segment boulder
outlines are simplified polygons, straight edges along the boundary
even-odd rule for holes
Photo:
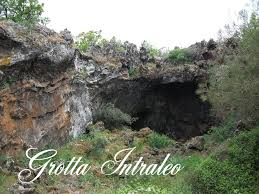
[[[150,133],[151,135],[152,131],[149,127],[145,127],[145,128],[140,129],[136,134],[137,137],[142,138],[147,137]]]
[[[191,138],[191,141],[190,139],[186,145],[187,150],[188,149],[192,149],[202,151],[204,148],[205,140],[204,142],[204,137],[202,136],[198,136]]]

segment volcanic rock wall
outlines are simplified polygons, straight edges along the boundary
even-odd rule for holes
[[[71,83],[74,73],[74,60],[75,50],[73,46],[73,40],[67,31],[58,34],[42,26],[38,26],[32,29],[27,28],[11,22],[1,21],[0,26],[0,63],[1,77],[0,81],[1,85],[0,96],[0,151],[16,152],[29,146],[44,146],[50,144],[61,144],[71,135],[75,136],[82,131],[85,126],[91,121],[91,113],[86,111],[89,105],[87,91],[84,86]]]

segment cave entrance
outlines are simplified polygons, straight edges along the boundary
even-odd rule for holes
[[[99,104],[112,103],[118,108],[134,117],[138,117],[138,120],[131,126],[136,130],[146,127],[150,127],[151,129],[168,135],[179,140],[185,140],[204,133],[208,129],[209,121],[209,104],[202,102],[195,92],[197,88],[197,84],[195,82],[173,83],[163,84],[158,80],[153,80],[151,81],[143,79],[137,80],[121,80],[113,81],[102,88],[99,94]]]
[[[178,83],[162,84],[154,85],[144,92],[142,98],[142,107],[137,113],[132,116],[137,117],[139,119],[134,123],[132,127],[137,130],[145,127],[149,127],[157,132],[164,133],[168,135],[177,139],[187,139],[191,137],[199,135],[205,132],[208,127],[209,119],[208,117],[209,113],[209,105],[201,101],[199,97],[195,93],[197,86],[194,82],[189,82],[185,83]]]

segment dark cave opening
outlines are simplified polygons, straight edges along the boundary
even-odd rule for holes
[[[186,140],[192,137],[203,134],[209,128],[210,122],[209,112],[210,106],[208,103],[203,102],[195,92],[197,88],[197,82],[171,83],[164,84],[157,80],[153,80],[151,81],[143,79],[137,80],[123,80],[114,81],[102,87],[98,96],[98,105],[95,107],[99,107],[101,104],[112,103],[118,108],[134,117],[139,118],[132,126],[133,129],[138,130],[145,127],[149,127],[157,132],[162,133],[179,140]]]
[[[137,130],[145,127],[149,127],[154,130],[158,132],[166,134],[177,139],[187,139],[191,137],[199,135],[203,133],[207,130],[209,122],[209,104],[202,102],[195,92],[197,87],[196,83],[190,82],[185,83],[179,83],[161,84],[152,86],[147,90],[144,93],[142,101],[143,105],[141,110],[134,115],[133,116],[139,119],[134,123],[132,127]]]

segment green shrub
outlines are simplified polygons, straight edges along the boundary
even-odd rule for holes
[[[250,18],[250,21],[245,21],[238,29],[235,34],[239,34],[238,45],[239,45],[234,53],[225,60],[225,64],[221,65],[217,65],[210,68],[209,84],[208,95],[209,100],[212,105],[213,111],[217,117],[224,119],[230,115],[233,116],[237,120],[242,120],[253,127],[258,123],[259,113],[259,63],[259,15],[254,13]]]
[[[219,153],[206,159],[198,168],[194,170],[191,182],[194,192],[199,193],[255,193],[258,191],[259,171],[258,167],[259,157],[259,127],[251,131],[242,133],[226,142],[226,148]],[[225,155],[224,159],[222,159],[221,154]]]
[[[15,22],[24,24],[31,25],[38,23],[45,24],[49,21],[48,18],[43,17],[41,16],[44,10],[43,11],[44,4],[38,2],[38,0],[4,0],[6,1],[1,1],[0,8],[0,20],[3,19],[9,19],[14,21]]]
[[[259,92],[259,81],[258,77],[259,69],[259,60],[254,57],[247,56],[243,55],[244,56],[235,56],[234,58],[227,60],[227,65],[217,66],[213,67],[210,71],[210,86],[208,92],[208,98],[212,106],[213,113],[220,118],[225,119],[230,115],[236,118],[236,120],[243,120],[247,122],[251,122],[255,123],[259,117],[259,100],[258,96]]]
[[[187,63],[191,62],[192,58],[191,55],[192,57],[192,51],[190,49],[186,48],[180,49],[182,48],[176,48],[170,51],[169,52],[168,59],[174,64],[180,64]]]
[[[140,73],[139,68],[135,67],[130,67],[128,71],[129,77],[131,77],[135,78],[140,76]]]
[[[182,165],[184,168],[185,173],[189,173],[189,170],[193,170],[192,169],[199,166],[201,162],[203,162],[205,159],[206,158],[198,155],[183,156],[179,155],[174,155],[170,158],[169,162],[173,164],[178,164],[178,163]]]
[[[168,136],[154,132],[149,135],[147,140],[150,147],[155,148],[164,148],[174,144],[175,142],[175,141],[168,137]]]
[[[248,182],[252,177],[237,166],[232,164],[227,161],[220,162],[210,158],[205,161],[201,166],[201,167],[194,171],[196,177],[191,181],[193,181],[192,185],[195,192],[198,193],[252,193],[254,181],[253,179],[252,184]]]
[[[233,135],[233,130],[235,126],[235,122],[231,119],[228,119],[228,120],[220,125],[221,126],[216,127],[212,127],[209,132],[208,134],[204,135],[204,137],[206,144],[220,143],[224,141]]]
[[[99,121],[103,121],[104,123],[106,128],[110,129],[122,127],[125,125],[129,126],[134,122],[136,121],[136,118],[133,118],[129,115],[123,112],[119,109],[115,107],[114,106],[113,104],[109,103],[100,108],[94,115],[94,120]]]
[[[84,32],[80,33],[77,37],[78,40],[75,43],[77,47],[81,52],[85,52],[88,51],[91,46],[94,46],[98,44],[98,43],[103,44],[105,42],[102,37],[101,35],[101,31],[90,31],[86,33]]]
[[[238,165],[244,169],[254,171],[259,170],[258,168],[259,160],[259,127],[256,128],[248,132],[244,132],[235,137],[229,141],[228,146],[228,152],[229,160],[234,164]]]

